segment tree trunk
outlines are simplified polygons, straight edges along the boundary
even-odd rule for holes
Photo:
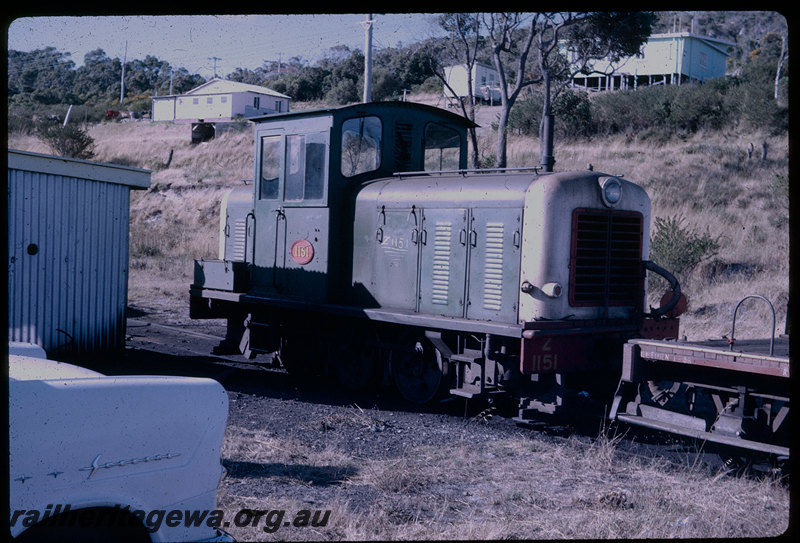
[[[478,148],[478,142],[476,130],[475,128],[469,128],[469,136],[471,141],[470,160],[471,165],[472,169],[479,169],[480,167]]]
[[[781,77],[782,69],[786,59],[786,40],[785,36],[781,35],[781,51],[776,73],[774,85],[774,100],[777,101],[779,97],[779,82]]]
[[[505,168],[507,165],[507,127],[509,112],[509,108],[508,104],[504,99],[500,112],[498,121],[497,150],[496,168]]]

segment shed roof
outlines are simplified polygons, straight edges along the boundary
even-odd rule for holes
[[[8,149],[8,162],[7,167],[11,169],[72,177],[110,183],[126,185],[134,189],[144,189],[150,187],[150,170],[70,158]]]

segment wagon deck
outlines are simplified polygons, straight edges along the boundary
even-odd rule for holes
[[[737,340],[731,345],[726,339],[695,342],[681,342],[661,340],[631,340],[629,344],[638,346],[639,350],[638,356],[653,361],[675,362],[702,367],[725,369],[741,372],[789,378],[789,336],[782,336],[772,341],[768,339]],[[634,356],[633,350],[629,349],[625,351],[625,361]]]

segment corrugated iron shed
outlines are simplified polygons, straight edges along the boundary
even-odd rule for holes
[[[8,304],[9,340],[35,343],[43,347],[50,356],[99,354],[124,347],[129,251],[130,190],[149,188],[151,171],[115,165],[12,150],[8,150]]]

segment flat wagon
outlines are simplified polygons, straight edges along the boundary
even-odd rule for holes
[[[629,340],[624,347],[621,381],[612,404],[611,418],[627,423],[681,435],[703,441],[762,452],[781,457],[789,457],[790,362],[788,333],[775,338],[773,319],[773,334],[769,339],[735,339],[736,311],[744,300],[761,296],[747,296],[736,305],[730,337],[696,342],[638,339]]]

